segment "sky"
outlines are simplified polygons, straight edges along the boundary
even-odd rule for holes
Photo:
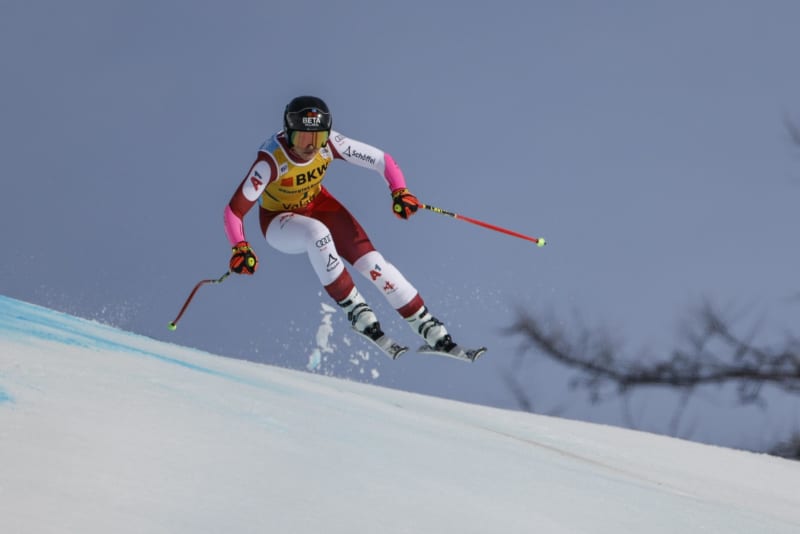
[[[518,307],[553,316],[578,332],[581,325],[606,329],[623,342],[629,359],[657,358],[670,352],[692,307],[709,298],[731,314],[739,328],[766,344],[777,344],[797,325],[797,197],[800,192],[800,152],[783,126],[787,117],[800,119],[800,72],[795,69],[800,5],[789,1],[557,2],[495,2],[455,8],[448,2],[139,2],[79,1],[66,4],[50,1],[6,1],[0,7],[0,151],[0,240],[5,251],[0,267],[0,294],[105,322],[146,336],[243,359],[305,371],[317,349],[325,359],[313,372],[500,408],[519,407],[504,378],[510,374],[526,387],[536,412],[666,433],[678,404],[674,395],[659,390],[636,393],[629,401],[590,405],[585,394],[569,389],[571,374],[530,351],[516,367],[521,339],[502,334]],[[329,102],[337,131],[388,151],[402,167],[410,188],[423,202],[547,240],[546,248],[433,213],[420,213],[407,222],[392,217],[387,186],[378,174],[340,162],[333,164],[324,184],[361,221],[378,249],[416,286],[434,314],[446,322],[458,343],[490,347],[486,357],[473,365],[411,354],[396,362],[386,361],[349,335],[342,313],[333,313],[305,257],[280,255],[260,238],[255,210],[246,218],[246,232],[262,263],[255,278],[231,277],[221,285],[203,288],[173,334],[166,329],[196,282],[225,273],[230,252],[222,225],[222,211],[266,138],[280,128],[284,104],[298,94],[315,94]],[[769,410],[736,407],[734,391],[724,388],[697,392],[675,434],[707,443],[762,449],[800,429],[799,400],[768,391]],[[357,282],[393,337],[413,346],[417,338],[364,279]]]
[[[796,532],[800,526],[800,462],[620,428],[465,403],[220,356],[156,340],[0,296],[0,525],[5,534],[98,533],[325,532],[448,533],[529,532],[614,534],[694,532],[735,534]]]

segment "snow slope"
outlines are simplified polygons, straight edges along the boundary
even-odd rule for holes
[[[0,296],[0,532],[7,534],[70,533],[403,533],[717,533],[800,533],[800,463],[634,431],[471,405],[221,357],[161,342]]]

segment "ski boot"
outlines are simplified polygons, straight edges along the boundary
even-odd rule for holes
[[[408,347],[402,345],[396,342],[384,333],[376,316],[355,287],[346,299],[338,302],[339,306],[345,311],[354,331],[375,345],[390,358],[396,359],[401,355],[408,351]]]
[[[464,349],[454,342],[443,323],[435,317],[431,315],[426,306],[423,307],[407,319],[412,329],[424,339],[426,344],[419,348],[417,352],[429,354],[438,354],[472,362],[488,350],[484,347],[476,349]]]

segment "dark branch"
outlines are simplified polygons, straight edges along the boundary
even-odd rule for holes
[[[784,122],[791,139],[794,144],[800,146],[800,127],[796,122],[791,119],[787,117]]]
[[[523,335],[527,346],[562,364],[578,370],[579,374],[571,383],[571,387],[587,389],[593,403],[602,400],[609,389],[622,396],[635,388],[647,386],[662,386],[683,389],[687,396],[699,386],[735,383],[739,401],[743,404],[762,403],[763,386],[771,385],[791,393],[800,393],[800,343],[790,336],[780,350],[757,346],[752,337],[740,338],[732,332],[727,321],[709,305],[705,305],[698,313],[692,327],[686,334],[687,347],[673,350],[669,359],[649,363],[647,358],[622,359],[618,348],[601,332],[595,332],[585,329],[568,338],[560,329],[549,325],[558,324],[553,320],[541,320],[526,312],[518,311],[518,320],[508,329],[510,333]]]

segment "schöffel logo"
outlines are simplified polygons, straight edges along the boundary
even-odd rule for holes
[[[326,268],[326,272],[330,272],[336,269],[340,264],[339,259],[331,254],[329,254],[328,262]]]
[[[376,162],[375,158],[367,154],[358,151],[353,149],[349,145],[344,152],[345,155],[355,158],[360,159],[374,165]]]

